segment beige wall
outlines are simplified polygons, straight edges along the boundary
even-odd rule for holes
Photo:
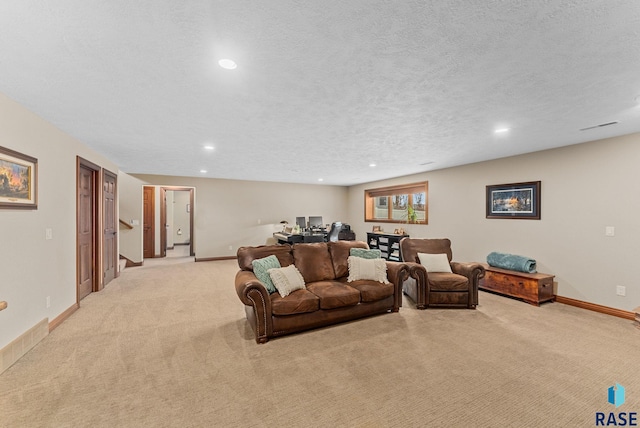
[[[38,210],[12,210],[0,209],[0,300],[8,301],[8,308],[0,313],[0,349],[45,318],[51,321],[76,303],[76,156],[80,156],[113,172],[118,173],[117,166],[95,153],[79,142],[0,93],[0,145],[34,157],[38,159]],[[53,239],[45,240],[46,228],[52,229]],[[46,298],[50,296],[50,308],[46,307]]]
[[[279,230],[281,220],[295,221],[296,216],[322,215],[325,223],[341,221],[350,223],[362,241],[373,224],[364,222],[363,189],[429,180],[429,225],[404,225],[413,237],[448,237],[452,239],[455,259],[484,261],[490,251],[501,251],[535,257],[540,271],[556,274],[559,295],[629,311],[640,305],[640,286],[634,274],[640,249],[640,198],[636,197],[640,176],[640,133],[627,136],[350,187],[273,183],[215,179],[118,174],[120,219],[140,222],[131,230],[120,229],[120,252],[135,261],[142,261],[142,186],[146,184],[196,187],[194,249],[198,258],[233,256],[239,246],[271,243],[273,232]],[[76,303],[76,156],[80,156],[113,172],[119,172],[116,165],[0,93],[0,145],[38,159],[38,210],[0,210],[0,300],[8,301],[8,308],[0,313],[0,349],[44,319],[52,320]],[[485,218],[485,185],[534,180],[542,180],[542,219],[538,221],[512,220],[489,220]],[[615,296],[616,285],[626,286],[626,297]],[[605,226],[615,226],[615,237],[605,237]],[[53,230],[53,240],[44,240],[47,227]],[[47,296],[51,307],[46,307]]]
[[[133,262],[138,263],[143,262],[143,243],[142,239],[143,227],[143,194],[142,190],[143,182],[133,176],[120,172],[118,175],[118,193],[120,205],[120,219],[132,225],[132,230],[119,225],[120,254]],[[131,224],[132,222],[138,224]]]
[[[375,223],[364,223],[364,189],[429,180],[429,225],[404,225],[411,237],[449,237],[452,241],[455,260],[462,261],[485,261],[489,252],[498,251],[528,256],[537,259],[539,271],[556,275],[558,295],[625,310],[632,310],[640,305],[640,286],[635,270],[640,254],[640,200],[637,189],[640,182],[640,133],[625,136],[508,158],[425,173],[351,187],[349,191],[349,221],[361,240]],[[541,220],[485,219],[485,185],[538,180],[542,181]],[[605,237],[605,226],[615,226],[615,237]],[[616,285],[626,286],[626,297],[616,296]],[[383,225],[387,229],[393,229],[393,225]]]
[[[347,187],[263,182],[166,176],[142,175],[134,175],[145,185],[195,187],[194,250],[197,258],[205,258],[235,256],[238,246],[249,245],[261,245],[273,242],[272,233],[281,229],[280,220],[286,220],[293,224],[296,216],[304,216],[321,215],[325,224],[335,221],[344,221],[347,216],[347,199],[348,191]],[[126,195],[121,192],[121,198],[132,198],[139,197],[137,191]]]

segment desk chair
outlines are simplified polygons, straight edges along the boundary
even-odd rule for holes
[[[327,241],[330,242],[334,242],[339,240],[339,234],[341,230],[342,226],[342,222],[336,222],[332,223],[331,228],[327,236]]]

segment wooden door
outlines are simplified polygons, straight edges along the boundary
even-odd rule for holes
[[[95,230],[96,218],[95,214],[96,210],[94,197],[95,193],[95,182],[96,172],[80,163],[78,168],[77,187],[77,246],[78,272],[77,297],[78,301],[85,297],[93,291],[95,282],[94,268],[95,264]]]
[[[144,186],[143,191],[143,258],[153,258],[155,254],[155,229],[154,225],[155,213],[155,188],[151,186]]]
[[[104,221],[104,239],[103,243],[104,247],[103,256],[103,287],[107,285],[116,275],[117,257],[117,223],[116,200],[117,178],[113,173],[105,170],[103,177],[103,199]]]

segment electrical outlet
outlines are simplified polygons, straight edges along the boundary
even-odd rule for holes
[[[46,308],[50,308],[50,305],[51,301],[50,296],[47,296],[46,299]]]
[[[606,228],[605,226],[605,236],[611,237],[615,236],[615,227],[611,226],[607,226]]]
[[[232,250],[233,249],[232,245],[229,245],[229,250]]]
[[[616,288],[616,294],[619,296],[626,296],[626,288],[625,286],[617,285]]]
[[[261,219],[258,219],[258,225],[262,224],[261,223]]]
[[[53,238],[52,233],[52,229],[50,228],[46,228],[45,233],[45,239],[48,240],[54,239]]]

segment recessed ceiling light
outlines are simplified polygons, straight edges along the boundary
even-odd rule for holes
[[[230,70],[236,69],[237,67],[237,65],[233,60],[229,59],[222,59],[218,61],[218,64],[223,68]]]
[[[202,170],[201,168],[200,173],[207,173],[207,170],[203,169]]]
[[[212,151],[214,150],[214,146],[210,145],[206,145],[203,147],[205,150]]]
[[[501,133],[505,133],[509,131],[511,129],[509,128],[499,128],[494,130],[494,133],[498,134]]]
[[[369,166],[372,167],[376,167],[377,166],[376,163],[370,163]]]
[[[323,181],[323,178],[319,178],[318,181],[321,182]]]

